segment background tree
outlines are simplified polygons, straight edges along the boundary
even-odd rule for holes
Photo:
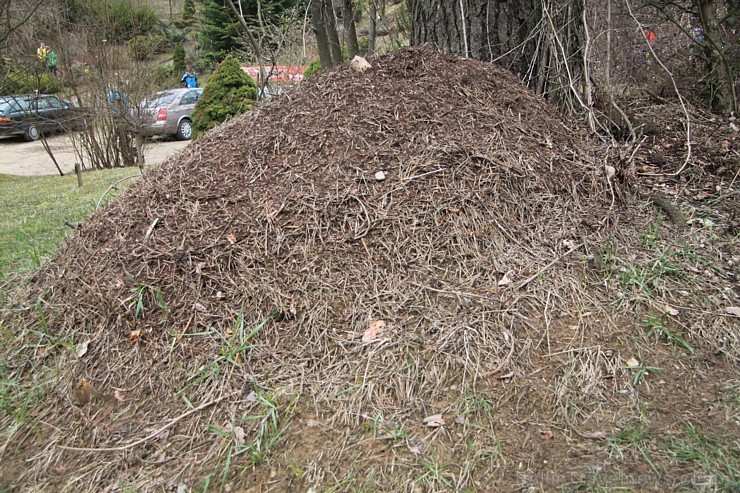
[[[369,5],[369,14],[368,37],[368,44],[367,53],[371,55],[375,53],[376,40],[378,20],[378,6],[376,0],[370,0]]]
[[[77,0],[56,0],[47,6],[53,16],[38,22],[46,27],[42,39],[58,50],[62,85],[62,96],[89,110],[90,117],[84,130],[70,135],[80,166],[86,169],[98,169],[143,164],[143,141],[139,134],[141,120],[137,114],[138,105],[146,95],[172,82],[172,69],[168,66],[152,66],[143,55],[151,48],[170,50],[172,46],[162,37],[162,25],[151,7],[127,0],[115,1],[92,0],[84,2]],[[148,47],[149,42],[162,40]]]
[[[355,22],[355,18],[358,12],[356,2],[353,0],[343,0],[342,7],[344,34],[346,44],[348,53],[348,60],[359,54],[359,47],[356,30]]]
[[[330,68],[333,64],[333,59],[329,44],[328,32],[324,15],[324,10],[323,0],[312,0],[310,7],[313,29],[317,44],[317,48],[322,68]]]
[[[541,24],[544,2],[537,0],[524,0],[517,2],[511,2],[504,0],[466,0],[462,1],[428,0],[414,0],[412,7],[412,20],[411,45],[431,43],[443,51],[458,53],[466,57],[489,61],[498,60],[521,73],[526,73],[537,52],[537,40],[529,35]]]
[[[198,136],[233,117],[250,110],[256,101],[258,92],[256,82],[240,69],[240,64],[234,56],[228,55],[218,66],[207,82],[202,95],[196,105],[192,114],[195,135]]]
[[[336,25],[336,18],[332,0],[312,0],[311,5],[311,16],[322,68],[327,68],[342,62],[343,58],[342,49]]]
[[[455,52],[467,57],[498,62],[518,74],[528,86],[572,111],[585,113],[593,130],[598,124],[593,113],[598,94],[609,92],[615,83],[635,83],[640,77],[643,91],[655,90],[656,80],[669,80],[670,92],[675,92],[675,73],[685,80],[692,67],[682,62],[690,59],[689,46],[698,44],[690,34],[692,22],[701,25],[705,37],[700,49],[706,62],[700,78],[706,84],[714,108],[730,111],[737,108],[735,75],[738,65],[737,42],[732,40],[732,27],[737,9],[737,0],[634,1],[626,0],[603,0],[595,2],[568,0],[524,0],[518,3],[499,0],[414,0],[412,8],[411,44],[431,43],[443,51]],[[642,33],[651,25],[661,25],[657,41],[649,41]],[[661,62],[661,57],[666,60],[673,58],[673,69]],[[608,84],[594,74],[606,72]],[[614,98],[610,97],[610,106],[615,106]]]
[[[185,54],[185,50],[182,44],[178,43],[175,47],[173,51],[173,74],[176,76],[181,76],[186,69]]]
[[[201,23],[202,27],[198,37],[200,46],[205,53],[208,60],[215,63],[221,61],[230,53],[244,48],[239,22],[222,0],[203,0],[203,7]]]
[[[582,1],[560,0],[523,0],[519,2],[511,2],[504,0],[468,0],[448,2],[441,0],[415,0],[412,7],[411,44],[431,43],[443,51],[455,52],[467,57],[500,63],[516,73],[529,85],[549,98],[573,110],[583,108],[586,104],[583,100],[582,90],[586,85],[586,75],[583,71],[582,49],[585,20]]]
[[[727,112],[738,111],[738,106],[735,75],[738,71],[740,61],[737,56],[737,41],[735,41],[735,58],[732,57],[732,43],[728,43],[723,31],[733,33],[737,27],[738,1],[729,0],[724,9],[725,16],[719,16],[717,2],[713,0],[694,0],[693,3],[701,23],[705,39],[702,44],[706,62],[705,71],[709,85],[710,99],[710,105],[715,109]]]
[[[196,11],[195,4],[195,0],[184,0],[183,6],[182,17],[183,21],[187,23],[191,22],[194,19]]]
[[[260,0],[235,0],[230,2],[226,0],[201,0],[204,4],[202,20],[202,28],[199,38],[200,44],[210,60],[216,62],[224,59],[227,54],[238,52],[253,56],[255,62],[259,63],[260,53],[270,49],[262,44],[267,39],[261,35],[278,22],[285,19],[284,13],[292,9],[296,4],[296,0],[278,0],[267,2]],[[253,39],[249,39],[249,32],[254,32]]]
[[[329,46],[332,56],[333,64],[340,64],[343,60],[342,45],[339,38],[337,26],[337,19],[334,7],[333,0],[323,0],[324,13],[324,20],[329,42]]]

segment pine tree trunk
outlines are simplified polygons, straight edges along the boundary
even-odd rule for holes
[[[412,13],[411,45],[430,43],[442,51],[459,53],[480,60],[492,61],[497,60],[523,74],[535,56],[536,39],[531,39],[529,35],[535,28],[541,17],[541,2],[534,0],[522,0],[517,2],[502,0],[417,0],[413,2]]]
[[[411,45],[429,43],[446,52],[453,52],[475,59],[499,63],[515,73],[530,87],[567,110],[590,112],[586,74],[583,62],[584,24],[584,0],[523,0],[519,1],[497,0],[415,0],[412,9]]]

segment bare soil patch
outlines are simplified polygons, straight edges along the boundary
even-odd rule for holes
[[[738,336],[736,264],[740,262],[731,214],[736,204],[732,171],[716,174],[715,194],[696,203],[684,201],[686,181],[644,176],[649,167],[662,176],[671,163],[650,162],[646,143],[636,152],[598,139],[523,88],[514,76],[494,66],[422,49],[407,49],[370,60],[374,67],[361,75],[340,67],[307,80],[296,89],[211,132],[144,177],[75,232],[58,256],[37,274],[21,315],[6,314],[3,324],[28,328],[14,340],[12,376],[46,384],[27,425],[7,416],[0,484],[45,491],[175,491],[179,489],[239,491],[543,491],[604,487],[651,491],[737,486],[737,446],[731,439],[738,427]],[[655,199],[657,192],[689,219],[688,229],[672,221]],[[684,445],[716,459],[711,464],[679,454]],[[710,175],[692,161],[692,176],[704,183]],[[377,319],[385,322],[383,333],[365,333]],[[732,166],[730,150],[720,156]]]

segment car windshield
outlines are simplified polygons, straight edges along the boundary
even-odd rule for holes
[[[166,106],[172,103],[175,99],[175,95],[171,93],[159,93],[154,95],[147,98],[144,102],[145,107],[150,108],[154,108],[159,107]]]

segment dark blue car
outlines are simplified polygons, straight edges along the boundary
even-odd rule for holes
[[[27,95],[0,96],[0,135],[23,135],[27,141],[39,140],[40,132],[47,133],[77,130],[83,127],[85,123],[87,112],[80,108],[75,107],[72,103],[63,100],[53,95],[35,94]]]

